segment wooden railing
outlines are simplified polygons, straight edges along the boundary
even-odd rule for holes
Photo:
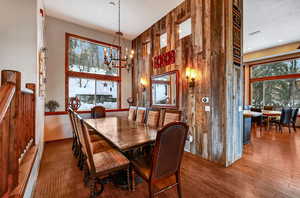
[[[21,76],[20,72],[6,70],[1,72],[0,102],[0,197],[9,197],[11,192],[20,184],[20,165],[24,156],[25,156],[28,150],[34,145],[35,131],[35,84],[26,84],[27,90],[21,90]]]

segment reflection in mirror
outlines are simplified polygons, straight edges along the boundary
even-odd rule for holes
[[[159,106],[171,106],[176,107],[177,105],[177,88],[177,73],[175,70],[174,72],[170,72],[165,74],[154,76],[153,75],[151,79],[152,87],[152,105]]]

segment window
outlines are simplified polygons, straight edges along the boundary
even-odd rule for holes
[[[296,60],[289,60],[253,66],[251,68],[251,104],[258,107],[267,106],[273,106],[277,109],[281,109],[283,107],[293,107],[300,108],[300,59]]]
[[[161,35],[160,38],[160,48],[163,48],[167,46],[168,37],[167,33],[165,33]]]
[[[115,57],[118,58],[119,52],[119,47],[85,38],[70,34],[66,34],[66,45],[67,49],[66,58],[66,108],[71,97],[78,97],[81,103],[79,110],[83,111],[85,110],[89,110],[96,105],[101,105],[108,109],[118,109],[120,104],[119,100],[120,90],[120,80],[121,80],[119,68],[113,67],[109,68],[104,63],[104,54],[106,53]],[[119,65],[116,61],[113,65]]]
[[[179,39],[181,39],[187,36],[191,35],[192,26],[191,23],[191,18],[188,19],[180,24],[179,25]]]

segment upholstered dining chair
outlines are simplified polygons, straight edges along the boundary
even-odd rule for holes
[[[180,171],[181,163],[184,151],[184,147],[187,136],[188,131],[188,127],[185,123],[179,122],[174,122],[167,125],[159,131],[157,132],[157,136],[155,144],[154,149],[150,157],[142,157],[135,159],[131,161],[133,169],[131,170],[132,176],[132,189],[135,190],[135,172],[139,175],[148,183],[149,193],[149,197],[152,198],[162,192],[173,187],[177,186],[177,191],[180,198],[182,197],[181,185],[180,176]],[[159,190],[158,192],[154,192],[154,183],[165,179],[169,177],[175,175],[176,179],[175,183],[171,185]]]
[[[292,111],[294,111],[290,108],[283,108],[281,112],[280,119],[278,120],[272,120],[271,122],[276,124],[276,129],[278,129],[281,133],[283,132],[282,127],[284,127],[284,126],[288,127],[289,131],[290,134],[291,132],[290,128],[291,126]]]
[[[158,109],[149,109],[147,113],[147,115],[146,124],[151,127],[156,127],[154,128],[158,127],[159,123],[160,115],[160,110]]]
[[[84,151],[87,158],[84,168],[85,170],[85,177],[89,177],[85,180],[89,181],[90,191],[90,198],[94,198],[103,192],[104,188],[103,183],[101,183],[101,179],[106,176],[114,172],[121,170],[127,170],[127,174],[128,190],[130,190],[130,173],[129,167],[130,163],[128,159],[117,150],[112,148],[98,153],[93,153],[93,149],[91,146],[91,141],[89,135],[87,126],[83,120],[81,120],[81,126],[82,130],[81,131],[83,136],[84,142]],[[97,184],[100,184],[100,190],[97,190]]]
[[[136,120],[134,120],[138,123],[145,123],[146,112],[146,108],[142,107],[138,107],[137,110],[136,116]]]
[[[135,121],[136,117],[136,113],[137,107],[133,106],[130,106],[128,116],[128,120],[133,121]]]
[[[296,124],[299,110],[300,109],[297,108],[293,109],[292,114],[291,122],[293,126],[294,131],[296,132],[297,131],[296,128]]]
[[[91,116],[93,119],[106,117],[106,114],[105,107],[101,106],[96,106],[92,108],[91,111]]]
[[[98,140],[94,140],[97,135],[93,134],[90,134],[90,130],[89,133],[89,138],[93,154],[101,152],[108,150],[112,148],[110,144],[105,140],[101,138]],[[83,163],[84,159],[83,154],[83,146],[82,141],[83,139],[81,131],[81,121],[82,119],[79,114],[78,114],[74,112],[74,122],[77,133],[80,141],[80,146],[79,144],[80,150],[78,166],[79,166],[81,170],[83,167]]]
[[[179,122],[181,119],[181,111],[173,110],[166,110],[164,114],[163,123],[162,122],[163,126],[164,126],[172,122]]]

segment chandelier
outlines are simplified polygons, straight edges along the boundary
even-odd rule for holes
[[[104,63],[110,70],[113,68],[120,68],[120,69],[124,68],[128,70],[129,72],[132,65],[132,61],[134,54],[134,50],[131,50],[129,54],[128,48],[126,48],[125,53],[126,54],[122,57],[120,48],[121,50],[121,39],[122,41],[123,34],[121,31],[121,5],[120,0],[118,0],[118,32],[114,33],[116,34],[116,36],[113,42],[114,45],[117,39],[117,46],[119,46],[120,47],[116,56],[113,52],[112,48],[110,48],[110,52],[108,56],[107,48],[104,48]],[[109,4],[115,5],[114,1]],[[117,65],[116,63],[117,61]]]

